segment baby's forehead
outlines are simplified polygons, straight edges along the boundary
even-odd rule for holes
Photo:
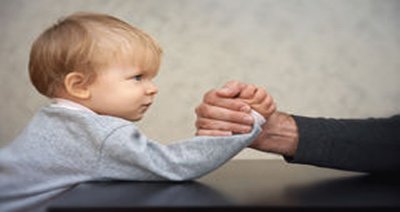
[[[146,53],[138,52],[138,54],[133,56],[128,54],[124,54],[113,58],[109,58],[107,64],[104,68],[108,69],[109,68],[121,70],[123,71],[123,73],[128,75],[133,74],[140,74],[138,73],[145,75],[153,76],[157,75],[160,62],[158,57],[153,56],[145,57],[144,54]]]
[[[147,47],[139,47],[137,48],[131,48],[127,50],[129,51],[122,51],[118,57],[117,55],[117,59],[120,59],[124,64],[128,64],[135,67],[138,67],[143,70],[147,70],[150,71],[158,69],[158,67],[160,63],[160,55],[155,52],[151,49]]]
[[[97,50],[95,56],[100,63],[105,63],[107,64],[112,63],[116,60],[135,67],[139,67],[143,70],[147,70],[151,72],[157,71],[159,67],[161,58],[162,50],[154,40],[143,32],[134,28],[122,28],[111,26],[101,26],[97,25],[91,34],[95,37],[95,45]]]

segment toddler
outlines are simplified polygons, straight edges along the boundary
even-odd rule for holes
[[[52,100],[52,104],[41,108],[22,132],[12,143],[0,150],[0,211],[32,209],[82,182],[117,180],[160,181],[164,180],[179,181],[195,179],[206,174],[220,166],[250,144],[261,131],[260,127],[264,120],[262,116],[254,112],[255,123],[250,133],[222,137],[198,136],[168,145],[160,144],[144,136],[132,122],[140,120],[153,102],[158,90],[152,80],[157,74],[160,65],[162,50],[153,38],[142,31],[112,16],[92,13],[76,13],[63,19],[43,32],[32,45],[29,64],[30,80],[38,91]]]

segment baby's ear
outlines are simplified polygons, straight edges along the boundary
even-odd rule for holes
[[[88,86],[86,82],[86,78],[84,74],[79,72],[70,72],[65,76],[64,81],[64,86],[67,93],[73,97],[81,99],[86,99],[90,98],[90,92],[88,88]]]

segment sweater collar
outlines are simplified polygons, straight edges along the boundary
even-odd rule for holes
[[[54,98],[50,100],[52,100],[52,104],[49,106],[56,107],[65,108],[67,109],[80,111],[84,111],[92,113],[96,113],[95,112],[88,108],[80,104],[73,101],[61,98]]]

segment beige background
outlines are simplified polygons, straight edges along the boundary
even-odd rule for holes
[[[303,115],[348,118],[387,116],[400,111],[400,1],[377,0],[373,1],[361,0],[276,1],[258,0],[127,0],[113,1],[49,0],[0,0],[0,109],[0,146],[7,144],[19,133],[39,107],[48,102],[32,88],[27,75],[27,61],[31,42],[40,32],[59,17],[77,11],[91,11],[109,13],[125,20],[152,34],[161,44],[165,51],[165,56],[157,82],[160,90],[157,102],[139,125],[148,136],[164,143],[170,143],[193,135],[195,118],[193,110],[201,100],[203,93],[212,88],[221,86],[226,80],[235,79],[264,86],[273,94],[281,110]],[[246,150],[236,158],[277,158],[272,155]]]

